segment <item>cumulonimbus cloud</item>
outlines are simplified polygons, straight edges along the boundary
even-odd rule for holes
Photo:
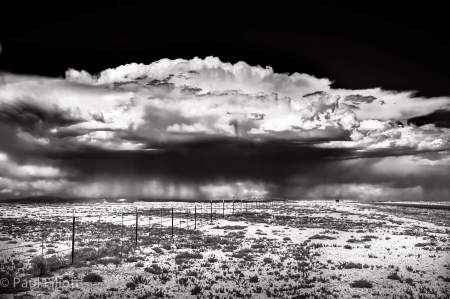
[[[340,142],[345,147],[355,146],[368,150],[376,148],[375,142],[383,141],[382,148],[387,145],[427,149],[439,149],[448,147],[447,131],[428,126],[427,132],[438,137],[442,134],[441,142],[425,143],[419,129],[406,124],[407,119],[415,116],[450,107],[450,98],[443,97],[429,99],[415,98],[411,92],[392,92],[379,89],[357,90],[336,90],[331,88],[331,80],[319,79],[306,74],[277,74],[270,68],[254,67],[241,62],[235,64],[223,63],[218,58],[208,57],[204,59],[178,60],[163,59],[149,65],[131,64],[106,70],[94,76],[84,71],[68,70],[65,79],[24,78],[20,80],[16,77],[0,88],[0,116],[3,120],[21,122],[33,120],[44,124],[39,134],[57,142],[60,135],[76,144],[82,144],[108,148],[127,149],[143,149],[147,145],[160,142],[182,141],[213,136],[238,137],[253,139],[278,138],[293,140],[300,139],[322,138]],[[405,136],[409,141],[399,142],[399,135]],[[20,120],[23,110],[26,114]],[[389,143],[390,137],[395,142]],[[349,137],[342,141],[343,136]]]
[[[305,144],[320,151],[336,149],[348,152],[347,159],[373,153],[386,156],[427,152],[446,152],[450,145],[450,129],[430,123],[420,126],[408,123],[408,119],[450,109],[450,97],[422,98],[409,91],[391,91],[375,88],[358,90],[336,89],[332,87],[332,80],[300,73],[288,74],[277,73],[270,67],[251,66],[244,62],[233,64],[223,62],[213,56],[202,59],[163,59],[147,65],[133,63],[106,70],[96,74],[69,69],[64,79],[3,74],[3,83],[0,87],[0,132],[10,140],[0,142],[0,150],[16,161],[17,170],[13,171],[4,161],[2,177],[17,179],[21,174],[29,180],[67,180],[61,173],[77,173],[63,169],[67,163],[63,158],[68,152],[97,150],[110,152],[143,153],[156,150],[162,150],[191,142],[214,140],[218,138],[254,142],[278,141]],[[31,168],[37,152],[46,159],[58,157],[59,161],[49,168]],[[208,190],[223,190],[214,186]],[[105,186],[95,183],[91,186]],[[42,174],[39,178],[32,174]]]

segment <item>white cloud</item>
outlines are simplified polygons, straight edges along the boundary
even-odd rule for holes
[[[421,151],[438,150],[445,150],[450,148],[450,130],[446,128],[437,128],[433,125],[427,125],[420,127],[391,125],[385,124],[385,126],[378,126],[377,130],[373,127],[368,131],[366,126],[362,131],[359,126],[352,131],[351,141],[331,141],[319,145],[320,147],[339,148],[355,148],[361,151],[367,151],[391,149],[409,149]]]
[[[24,196],[34,195],[38,195],[59,194],[64,191],[70,189],[71,183],[64,179],[39,179],[30,181],[17,178],[18,179],[5,177],[0,176],[0,190],[7,190],[3,192],[0,192],[10,196],[11,193],[15,196],[26,195]]]
[[[298,96],[319,90],[328,90],[331,83],[328,79],[319,79],[313,76],[306,74],[295,73],[291,75],[275,73],[271,67],[250,66],[244,62],[239,62],[235,64],[225,63],[214,57],[208,57],[201,59],[197,57],[191,60],[177,59],[173,60],[167,59],[162,59],[148,65],[133,63],[102,71],[96,79],[83,71],[69,70],[65,76],[70,80],[86,83],[103,84],[112,84],[118,82],[124,82],[132,80],[138,80],[143,77],[161,80],[173,75],[171,82],[179,86],[186,84],[192,87],[201,88],[203,92],[235,90],[239,90],[244,93],[275,92],[283,96]]]
[[[329,184],[327,185],[319,185],[308,190],[306,197],[317,199],[328,198],[354,199],[371,201],[376,200],[418,200],[423,198],[423,190],[421,186],[408,187],[404,188],[397,188],[378,184]]]
[[[408,155],[396,157],[384,157],[370,166],[370,170],[374,173],[379,174],[393,176],[404,176],[429,177],[432,175],[442,175],[444,178],[450,174],[450,159],[449,152],[436,153],[434,160],[426,157],[415,155]]]
[[[19,104],[37,105],[46,111],[55,111],[78,121],[74,124],[50,128],[39,136],[32,136],[35,142],[52,144],[58,136],[66,136],[65,142],[126,150],[143,148],[145,139],[148,143],[196,139],[199,135],[236,136],[251,138],[272,138],[297,139],[322,138],[339,139],[345,131],[352,135],[352,142],[335,142],[331,146],[376,148],[407,147],[418,149],[434,149],[445,148],[448,131],[433,128],[421,129],[413,127],[401,128],[388,120],[400,120],[450,106],[450,99],[446,97],[427,99],[415,97],[412,92],[398,92],[386,91],[379,88],[360,90],[331,89],[331,80],[318,78],[305,74],[279,74],[269,67],[250,66],[244,62],[233,64],[225,63],[214,57],[202,59],[162,59],[148,65],[134,63],[106,70],[94,76],[84,71],[68,70],[65,80],[59,79],[7,75],[6,83],[0,87],[0,110]],[[416,141],[425,131],[436,140]],[[142,141],[133,142],[135,136]]]
[[[84,71],[68,70],[64,79],[4,74],[4,84],[0,85],[0,122],[6,123],[5,129],[31,151],[46,149],[53,152],[76,149],[85,146],[112,150],[141,151],[155,143],[166,143],[216,137],[238,137],[252,140],[279,139],[294,141],[306,141],[324,138],[332,141],[321,143],[318,147],[345,148],[361,152],[384,150],[394,153],[401,150],[424,151],[444,151],[450,149],[450,130],[429,125],[418,127],[406,124],[405,120],[411,117],[430,113],[438,109],[450,109],[450,97],[418,98],[411,92],[388,91],[378,88],[358,90],[332,89],[330,80],[299,73],[279,74],[269,67],[251,66],[244,62],[233,64],[223,62],[213,56],[202,59],[162,59],[150,64],[129,64],[106,70],[95,76]],[[256,183],[208,184],[201,187],[153,180],[143,183],[143,190],[135,190],[123,186],[123,182],[98,181],[80,184],[66,181],[68,173],[54,165],[13,162],[8,142],[2,142],[0,148],[0,174],[3,178],[3,190],[25,190],[29,188],[34,192],[55,191],[70,187],[79,194],[113,196],[143,195],[182,197],[209,196],[225,196],[244,193],[247,189],[263,195],[267,188]],[[393,173],[402,168],[409,173],[416,173],[423,169],[449,167],[445,162],[423,158],[419,160],[398,159],[394,161],[388,158],[372,166],[372,171],[380,173],[384,169],[391,169]],[[382,186],[357,185],[344,188],[346,192],[366,194],[396,194],[397,190]],[[419,190],[411,189],[412,194],[419,194]]]
[[[336,89],[331,91],[332,94],[341,95],[344,99],[344,103],[355,105],[358,108],[354,110],[358,119],[362,120],[367,119],[373,119],[386,121],[389,120],[405,120],[415,116],[427,114],[439,109],[450,109],[450,97],[440,97],[428,98],[415,96],[414,92],[409,91],[403,92],[384,90],[380,88],[373,88],[371,89],[356,90]],[[373,97],[372,101],[363,98],[365,97]]]
[[[0,152],[0,175],[5,175],[9,176],[23,178],[25,179],[30,178],[55,178],[64,176],[66,175],[57,168],[51,166],[47,166],[28,164],[20,165],[10,159],[6,153]]]

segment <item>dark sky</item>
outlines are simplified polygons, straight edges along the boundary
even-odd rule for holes
[[[450,56],[450,48],[447,10],[435,3],[394,5],[387,2],[374,1],[363,5],[356,1],[314,1],[291,7],[269,5],[252,9],[231,5],[201,7],[158,7],[147,1],[65,1],[43,4],[39,2],[15,1],[13,5],[3,6],[0,18],[0,40],[3,50],[0,60],[0,69],[13,72],[60,76],[70,67],[94,72],[132,62],[150,63],[161,58],[188,58],[212,55],[220,57],[222,61],[235,62],[242,60],[252,65],[270,65],[278,72],[303,72],[334,80],[334,86],[354,89],[380,86],[385,89],[402,90],[417,90],[424,96],[437,96],[450,95]]]

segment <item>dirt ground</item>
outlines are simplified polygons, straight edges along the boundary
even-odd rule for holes
[[[343,298],[450,298],[450,210],[370,204],[347,201],[300,201],[247,208],[243,206],[233,212],[229,208],[215,210],[213,223],[209,221],[208,206],[198,210],[197,229],[193,229],[192,204],[177,203],[173,238],[170,215],[155,207],[135,204],[95,206],[91,205],[38,206],[18,204],[0,207],[0,223],[2,227],[0,238],[0,248],[25,247],[2,251],[2,278],[22,283],[23,287],[3,288],[1,297],[76,298],[166,298],[187,298],[191,297],[228,298],[242,297],[253,298],[322,298],[326,297]],[[73,210],[80,219],[77,228],[75,259],[71,266],[71,231]],[[135,247],[133,211],[136,207],[140,210],[138,248]],[[122,224],[124,205],[127,213]],[[164,228],[158,227],[163,219]],[[104,214],[99,221],[97,214]]]

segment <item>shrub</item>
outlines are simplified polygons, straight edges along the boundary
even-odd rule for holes
[[[197,252],[183,252],[176,255],[175,259],[202,259],[203,257],[203,255],[201,253]]]
[[[191,295],[198,295],[200,294],[202,290],[200,286],[196,285],[191,291]]]
[[[175,261],[177,264],[181,264],[191,259],[202,259],[203,257],[203,255],[201,253],[197,252],[184,252],[177,254],[175,257]]]
[[[345,269],[362,269],[363,267],[361,263],[347,262],[345,262],[340,265]]]
[[[163,270],[159,265],[155,264],[151,264],[150,266],[145,268],[144,271],[155,275],[159,275],[163,273]]]
[[[236,251],[233,253],[233,257],[235,258],[239,258],[250,259],[251,257],[251,249],[247,248],[243,248],[243,249]]]
[[[392,280],[396,280],[400,282],[402,282],[402,278],[398,275],[398,272],[391,272],[387,277],[387,278]]]
[[[263,249],[267,246],[264,244],[258,243],[260,244],[252,244],[251,247],[253,249]]]
[[[343,246],[345,247],[343,248],[348,249],[352,249],[352,246],[351,246],[347,244]]]
[[[183,278],[179,278],[177,282],[179,282],[177,283],[183,286],[187,286],[188,282],[188,278],[186,277],[181,277]]]
[[[136,284],[133,282],[131,281],[126,283],[126,288],[133,290],[136,288]]]
[[[439,278],[446,282],[450,282],[450,277],[445,277],[441,275],[439,275],[438,278]]]
[[[333,240],[337,238],[331,236],[323,235],[315,234],[317,235],[314,235],[308,238],[310,239],[325,240]]]
[[[349,285],[353,288],[372,288],[373,286],[373,284],[371,282],[364,279],[360,279],[362,280],[356,280],[354,281]]]
[[[131,280],[135,285],[143,284],[147,284],[148,282],[148,280],[144,277],[141,275],[136,275],[138,276],[133,276]]]
[[[415,243],[415,247],[423,247],[432,246],[435,244],[431,242],[427,243],[428,242],[420,242],[416,244]]]
[[[135,267],[141,268],[139,267],[144,267],[144,263],[142,262],[137,262],[135,265]]]
[[[51,248],[47,250],[46,253],[47,254],[52,254],[56,253],[55,249]]]
[[[224,226],[217,226],[213,227],[213,229],[217,229],[230,230],[240,230],[248,228],[246,227],[248,226],[232,225],[226,225]]]
[[[136,256],[129,256],[131,257],[127,257],[126,262],[133,263],[139,262],[138,261],[138,257]]]
[[[414,280],[411,278],[406,278],[405,281],[406,283],[412,286],[416,285],[414,284]]]
[[[47,267],[48,271],[52,272],[67,266],[67,260],[63,257],[56,255],[55,255],[46,259]]]
[[[97,273],[91,272],[87,274],[83,277],[83,282],[89,282],[94,283],[103,282],[103,277]]]
[[[208,262],[213,263],[217,262],[219,260],[215,257],[209,257],[208,260]]]
[[[79,263],[81,262],[82,263],[86,261],[91,261],[97,258],[97,253],[95,249],[90,247],[84,247],[86,248],[81,248],[76,250],[75,253],[75,257],[77,262]]]
[[[350,239],[349,239],[345,242],[352,243],[360,243],[364,241],[361,240],[352,238]]]
[[[152,248],[154,252],[158,254],[162,254],[163,252],[163,250],[162,249],[158,247],[153,247],[155,248]]]
[[[259,280],[258,276],[256,275],[252,276],[251,276],[249,280],[251,283],[257,283]]]
[[[196,277],[198,276],[198,272],[189,270],[190,271],[186,272],[186,275],[192,277]]]
[[[47,265],[46,259],[42,256],[36,256],[30,261],[31,265],[31,274],[35,276],[40,276],[47,275],[49,272]]]

